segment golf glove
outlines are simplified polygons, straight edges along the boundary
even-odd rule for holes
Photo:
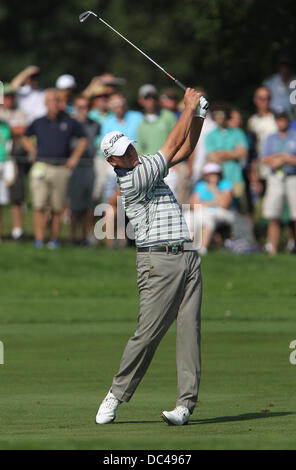
[[[208,103],[207,99],[202,96],[201,95],[199,104],[196,109],[194,117],[200,117],[204,119],[205,119],[209,105],[209,101]]]

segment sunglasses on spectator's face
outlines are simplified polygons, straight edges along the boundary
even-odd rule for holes
[[[158,98],[154,95],[152,94],[148,94],[143,97],[145,100],[150,99],[156,99]]]

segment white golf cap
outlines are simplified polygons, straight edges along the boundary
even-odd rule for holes
[[[212,162],[207,162],[203,168],[203,175],[211,174],[212,173],[216,173],[221,174],[222,172],[222,168],[219,164]]]
[[[60,89],[61,90],[65,89],[74,88],[76,87],[76,83],[75,79],[72,75],[66,74],[59,76],[58,79],[56,81],[56,88]]]
[[[113,155],[118,156],[123,156],[127,148],[131,143],[135,142],[135,140],[131,140],[120,131],[112,131],[105,135],[101,143],[101,149],[106,159]]]
[[[144,97],[148,95],[158,96],[157,95],[157,91],[154,85],[150,84],[145,84],[139,88],[138,96],[140,97]]]

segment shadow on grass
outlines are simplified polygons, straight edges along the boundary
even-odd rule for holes
[[[259,412],[257,413],[248,413],[242,414],[235,416],[224,416],[206,419],[200,420],[193,420],[188,423],[189,425],[196,424],[202,424],[221,423],[225,422],[244,421],[265,418],[280,417],[295,414],[294,412]]]
[[[256,419],[277,417],[281,417],[289,415],[296,414],[296,413],[292,412],[260,412],[256,413],[247,413],[234,416],[224,416],[218,417],[199,420],[190,420],[188,425],[199,425],[204,424],[219,423],[239,421],[255,420]],[[141,421],[118,421],[113,423],[118,425],[123,424],[143,424],[164,423],[160,418],[159,420]]]

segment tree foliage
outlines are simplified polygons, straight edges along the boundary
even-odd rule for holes
[[[41,85],[51,86],[61,73],[72,73],[83,88],[91,77],[109,71],[127,79],[126,94],[130,100],[135,100],[139,86],[144,83],[151,82],[162,88],[172,84],[169,78],[94,17],[90,17],[87,22],[80,24],[77,16],[84,10],[91,9],[127,37],[182,82],[190,86],[201,85],[207,89],[211,100],[218,99],[228,100],[244,109],[249,108],[254,87],[275,70],[277,53],[283,49],[293,57],[295,49],[295,35],[294,20],[296,16],[296,1],[284,0],[276,4],[267,0],[141,0],[62,0],[42,0],[42,2],[11,0],[0,5],[0,50],[2,61],[0,80],[9,80],[20,70],[31,63],[41,66]]]

